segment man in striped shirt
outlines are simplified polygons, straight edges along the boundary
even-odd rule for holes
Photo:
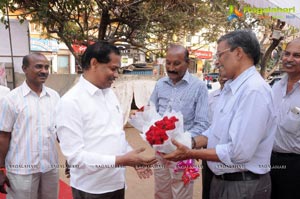
[[[59,96],[57,92],[45,86],[44,85],[49,73],[49,63],[46,57],[39,53],[34,53],[24,57],[22,68],[25,74],[26,78],[22,85],[13,90],[1,100],[0,105],[0,192],[7,193],[7,199],[35,199],[39,198],[46,199],[54,199],[58,197],[58,170],[56,169],[58,165],[58,158],[55,144],[56,140],[56,135],[54,121],[54,112],[56,104],[59,100]]]
[[[209,127],[208,114],[208,92],[205,83],[193,76],[188,72],[189,60],[189,53],[183,46],[177,45],[171,45],[167,51],[166,60],[166,66],[168,77],[163,78],[158,81],[152,94],[150,99],[155,105],[158,113],[162,115],[167,111],[173,110],[177,112],[181,112],[183,114],[184,124],[184,130],[189,132],[192,137],[199,135]],[[165,160],[158,154],[156,156],[159,166],[155,170],[155,199],[162,199],[170,198],[175,199],[192,199],[193,195],[193,185],[192,181],[189,185],[184,185],[182,178],[182,172],[175,173],[174,170],[176,163]]]

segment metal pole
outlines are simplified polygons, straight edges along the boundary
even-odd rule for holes
[[[10,49],[11,54],[12,68],[13,85],[13,88],[15,88],[15,81],[14,66],[14,60],[13,49],[12,42],[11,33],[10,22],[9,15],[8,4],[6,7],[7,16],[8,26],[9,35]]]

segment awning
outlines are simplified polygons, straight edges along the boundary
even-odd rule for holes
[[[38,51],[53,52],[57,52],[59,49],[59,45],[57,41],[58,40],[52,39],[46,39],[34,38],[30,38],[30,50],[33,51]]]
[[[212,53],[211,51],[197,50],[191,50],[190,54],[191,52],[191,56],[192,55],[196,56],[198,59],[212,59]]]

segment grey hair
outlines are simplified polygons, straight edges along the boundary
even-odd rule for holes
[[[250,30],[236,30],[225,35],[221,36],[217,42],[218,44],[223,41],[226,41],[230,47],[231,51],[237,48],[237,47],[241,47],[246,54],[253,60],[255,66],[259,62],[260,58],[260,45],[254,32]]]

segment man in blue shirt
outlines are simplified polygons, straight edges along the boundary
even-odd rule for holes
[[[158,81],[152,94],[150,99],[155,105],[158,113],[162,115],[167,111],[173,110],[177,112],[179,111],[183,114],[184,124],[184,130],[190,132],[192,137],[199,135],[208,128],[209,124],[208,117],[208,94],[206,86],[202,81],[188,73],[189,59],[189,53],[183,46],[177,45],[172,45],[167,49],[166,62],[166,68],[168,76],[163,78]],[[175,173],[174,170],[176,163],[165,160],[158,154],[156,154],[159,166],[154,170],[155,176],[155,199],[162,199],[170,198],[177,199],[192,199],[193,195],[193,183],[184,186],[184,184],[181,178],[182,172]]]
[[[267,199],[271,197],[270,160],[275,132],[275,124],[274,101],[271,89],[255,68],[260,56],[260,45],[254,33],[247,30],[238,30],[229,33],[223,36],[218,40],[217,55],[220,65],[224,67],[228,80],[225,84],[215,108],[212,124],[208,130],[204,132],[202,136],[196,137],[196,148],[200,148],[207,145],[207,149],[191,150],[175,141],[174,144],[178,147],[176,151],[163,157],[167,159],[175,161],[192,158],[199,158],[207,161],[209,168],[213,171],[214,175],[211,185],[210,198],[219,199],[245,198],[258,199]]]

